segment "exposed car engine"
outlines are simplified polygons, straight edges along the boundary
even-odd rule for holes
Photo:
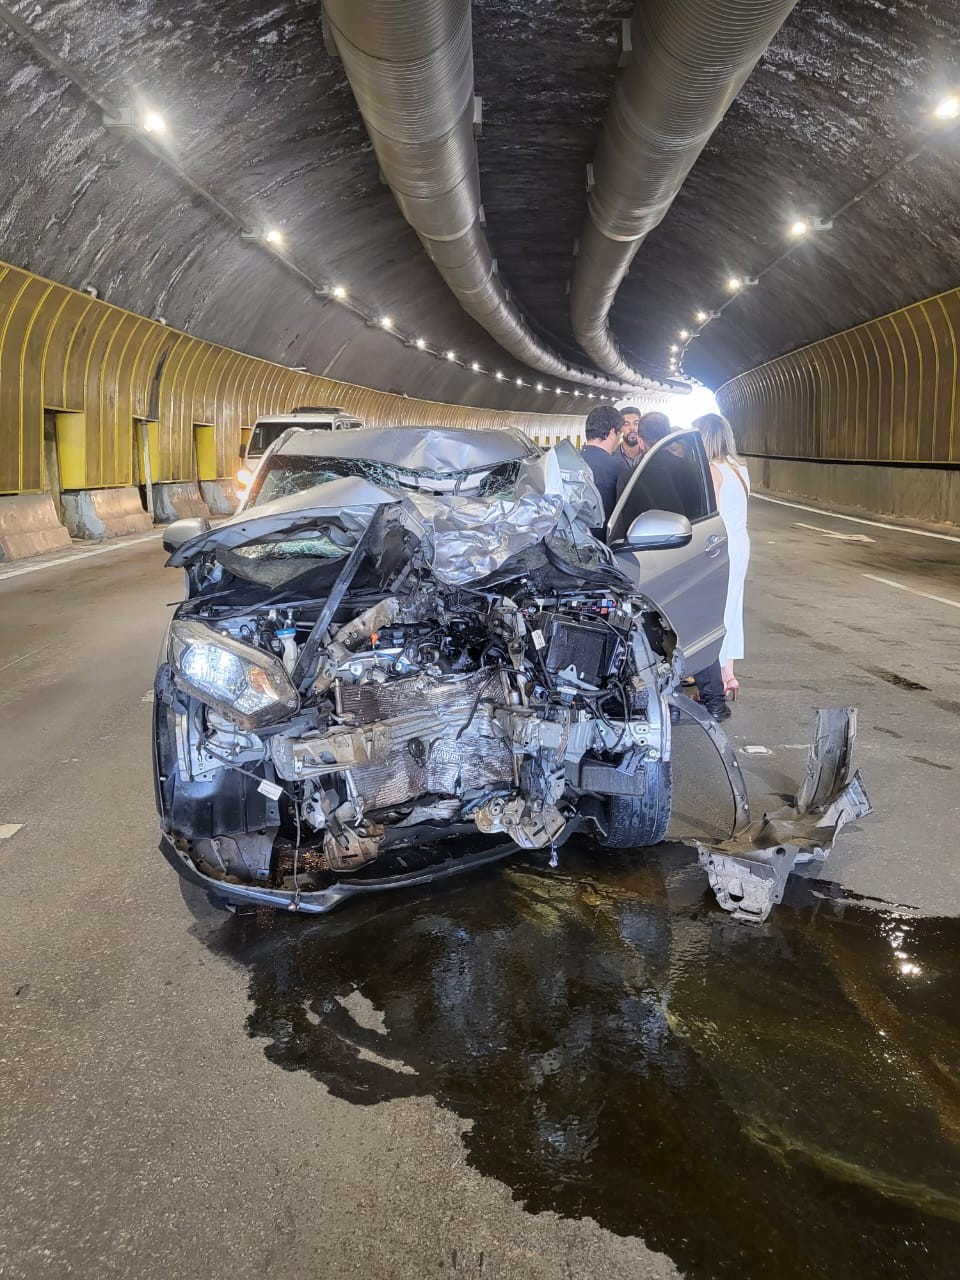
[[[462,837],[499,837],[525,849],[551,848],[585,821],[609,844],[639,846],[663,839],[666,814],[631,803],[644,793],[646,770],[670,771],[663,749],[664,691],[673,684],[670,637],[657,613],[642,597],[583,585],[577,593],[538,591],[535,572],[485,587],[448,587],[432,579],[414,554],[393,577],[393,589],[371,601],[370,589],[331,591],[329,599],[244,611],[206,603],[172,623],[166,685],[158,691],[166,715],[158,727],[162,810],[176,815],[176,829],[204,874],[298,890],[321,888],[332,875],[353,874],[371,866],[405,869],[431,854],[427,846]]]
[[[430,882],[506,858],[520,849],[544,851],[555,866],[558,846],[578,829],[610,848],[640,851],[665,839],[672,811],[672,718],[697,722],[717,750],[734,802],[732,835],[698,849],[719,904],[737,919],[761,923],[781,899],[795,867],[820,866],[842,825],[869,812],[869,801],[850,760],[857,720],[853,708],[822,708],[797,804],[753,822],[737,754],[710,714],[677,690],[686,661],[703,671],[720,652],[729,557],[698,432],[678,432],[648,450],[606,527],[610,546],[593,536],[604,515],[588,466],[567,441],[544,453],[514,430],[383,427],[336,433],[291,430],[267,450],[238,512],[214,528],[200,518],[177,521],[163,538],[172,565],[186,571],[187,593],[175,610],[154,687],[154,770],[163,855],[183,879],[234,910],[328,911],[349,897]],[[658,473],[657,456],[677,459],[701,516],[680,515],[674,465]]]

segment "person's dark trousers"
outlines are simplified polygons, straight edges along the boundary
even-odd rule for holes
[[[700,701],[708,712],[713,713],[720,709],[727,709],[720,663],[718,659],[709,666],[698,672],[692,673],[692,677],[697,687]]]

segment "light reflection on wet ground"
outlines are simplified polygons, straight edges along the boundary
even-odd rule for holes
[[[555,874],[521,860],[431,891],[361,902],[314,923],[269,915],[232,921],[207,939],[250,972],[250,1033],[279,1068],[309,1072],[337,1096],[361,1105],[423,1094],[473,1123],[463,1138],[470,1162],[482,1173],[505,1182],[528,1209],[591,1219],[667,1253],[686,1276],[958,1276],[960,1266],[960,919],[921,919],[830,899],[828,885],[803,886],[762,930],[735,924],[715,909],[688,849],[665,845],[642,861],[596,855],[570,844]]]

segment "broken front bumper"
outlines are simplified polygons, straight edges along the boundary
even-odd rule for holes
[[[229,908],[252,910],[261,906],[279,910],[317,914],[329,912],[349,898],[396,889],[415,887],[458,875],[504,859],[519,851],[514,843],[501,845],[442,863],[427,869],[400,875],[349,882],[338,881],[325,889],[307,892],[284,890],[230,882],[205,875],[197,867],[188,854],[178,849],[167,835],[162,835],[159,847],[162,854],[184,880],[205,891]]]
[[[835,838],[846,824],[871,813],[871,805],[859,772],[851,774],[853,746],[857,729],[856,709],[851,707],[818,709],[815,736],[795,803],[751,822],[739,813],[731,838],[713,845],[698,843],[699,859],[720,906],[738,920],[762,924],[774,906],[781,903],[790,874],[796,870],[805,875],[817,875],[831,850]]]

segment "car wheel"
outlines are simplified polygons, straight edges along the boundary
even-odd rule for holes
[[[599,842],[609,848],[626,849],[641,849],[659,843],[665,838],[670,821],[672,806],[672,769],[670,763],[649,762],[644,766],[645,788],[640,796],[612,796],[608,798],[606,808],[607,837],[601,837]]]

